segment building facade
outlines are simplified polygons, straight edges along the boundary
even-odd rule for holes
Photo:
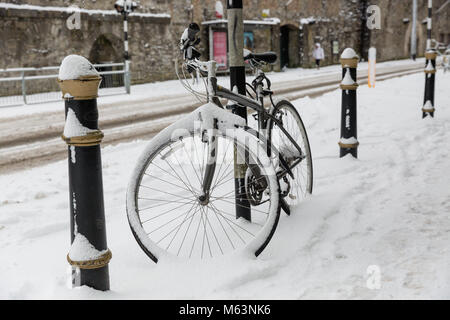
[[[325,51],[325,64],[338,63],[340,53],[346,47],[352,47],[366,60],[368,47],[377,47],[379,61],[408,58],[411,35],[411,22],[412,0],[244,0],[245,38],[247,47],[256,51],[274,50],[280,57],[274,68],[278,70],[283,67],[311,67],[313,63],[311,52],[315,43],[321,43]],[[123,32],[122,17],[114,12],[114,0],[0,0],[0,55],[0,68],[58,66],[67,54],[81,54],[94,63],[123,62]],[[178,42],[184,28],[192,21],[198,22],[202,27],[201,31],[203,58],[223,59],[222,63],[226,66],[226,0],[219,1],[225,9],[221,17],[216,11],[217,0],[140,0],[138,12],[129,18],[129,39],[131,59],[132,83],[141,83],[175,78],[174,62],[178,55]],[[450,39],[449,18],[450,4],[434,16],[433,35],[439,41],[448,43]],[[426,26],[423,22],[427,14],[427,0],[418,0],[418,15],[417,32],[419,56],[424,54],[426,38]],[[380,7],[380,29],[368,30],[366,22],[368,8],[372,4]],[[69,28],[68,21],[76,11],[66,11],[68,6],[76,6],[82,10],[79,14],[79,25],[75,28]],[[434,0],[434,10],[441,8],[448,0]]]

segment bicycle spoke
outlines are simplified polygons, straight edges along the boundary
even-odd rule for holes
[[[210,221],[209,220],[208,215],[209,207],[207,207],[206,210],[206,221],[207,221],[210,228],[213,234],[217,244],[223,256],[224,253],[221,246],[220,247],[220,243],[217,237],[216,233],[215,233]]]
[[[141,185],[142,187],[165,194],[166,194],[176,197],[180,199],[187,200],[192,200],[191,198],[183,197],[176,194],[165,191],[151,187],[143,185]]]
[[[195,205],[195,203],[193,203],[193,204],[189,209],[178,216],[174,218],[163,224],[157,228],[146,234],[149,235],[169,224],[174,221],[177,220],[186,214],[188,214],[192,209]],[[163,237],[158,243],[162,240],[164,239]],[[171,233],[170,231],[169,234]]]
[[[234,250],[235,248],[235,247],[230,237],[226,231],[216,212],[213,208],[211,208],[214,213],[215,216],[222,228],[222,230],[223,230],[231,245]]]
[[[157,218],[162,216],[166,214],[182,207],[193,203],[196,200],[193,200],[189,203],[183,204],[175,208],[172,208],[156,216],[146,220],[141,223],[142,225]]]
[[[202,180],[198,175],[196,170],[192,162],[192,158],[191,157],[187,152],[184,145],[183,143],[183,149],[189,160],[192,168],[199,182],[200,187],[202,184]]]
[[[190,192],[195,195],[195,194],[194,190],[196,191],[198,190],[193,189],[189,188],[189,187],[179,176],[176,172],[177,171],[173,171],[175,172],[177,176],[175,176],[171,173],[166,170],[163,169],[155,163],[151,163],[155,166],[166,173],[179,180],[183,183]],[[171,169],[174,170],[170,165],[171,164],[168,164]],[[166,162],[168,161],[164,159]]]
[[[162,199],[157,199],[142,197],[138,197],[138,199],[143,200],[154,201],[158,201],[162,202],[161,201],[169,203],[171,202],[174,203],[186,203],[188,202],[176,201],[172,200],[170,201]]]
[[[178,185],[179,184],[172,183],[170,182],[155,176],[150,175],[146,173],[143,173],[146,175],[151,178],[156,179],[158,180],[166,183],[180,188],[187,191],[192,191],[188,189]]]
[[[177,156],[176,158],[174,155],[174,157],[178,164],[187,181],[189,182],[190,180],[179,160]],[[189,185],[193,188],[191,184]],[[172,148],[171,149],[172,151]]]
[[[195,235],[194,240],[192,244],[191,250],[189,256],[190,259],[192,255],[192,254],[195,244],[198,234],[200,227],[201,221],[199,218],[199,221]]]
[[[170,201],[159,199],[146,199],[148,198],[142,200],[155,201],[165,201],[166,203],[156,205],[148,207],[146,207],[142,209],[138,209],[139,212],[144,211],[155,208],[164,206],[170,204],[175,203],[179,203],[190,204],[193,200],[188,202],[174,201]],[[141,199],[143,198],[139,198],[137,199]]]
[[[176,231],[168,245],[167,244],[166,250],[168,250],[171,244],[172,244],[178,233],[185,221],[187,221],[189,218],[185,218],[189,216],[187,212],[186,215],[184,220],[183,221],[178,227]],[[192,210],[192,206],[191,209],[189,210]],[[197,205],[198,207],[198,204]],[[193,216],[192,217],[193,219]]]
[[[178,227],[190,218],[190,216],[188,217],[189,212],[191,211],[194,206],[194,204],[188,211],[182,214],[178,217],[167,223],[166,223],[162,226],[158,228],[158,230],[162,228],[163,226],[167,225],[171,222],[183,216],[185,216],[185,217],[181,223],[173,228],[173,229],[166,234],[163,238],[156,242],[158,244],[163,240],[166,238],[176,230],[177,230]],[[197,206],[196,209],[192,214],[193,215],[195,215],[198,210]],[[152,231],[153,232],[157,230]]]
[[[254,237],[254,235],[250,232],[244,228],[240,226],[233,221],[227,218],[220,213],[216,207],[212,204],[212,207],[216,208],[216,211],[225,221],[241,240],[243,243],[247,243],[245,241],[237,231],[232,227],[230,223],[234,224],[236,226],[245,231]]]

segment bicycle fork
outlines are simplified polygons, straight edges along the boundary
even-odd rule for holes
[[[211,187],[216,167],[218,147],[217,131],[218,127],[218,119],[214,119],[214,128],[215,129],[203,132],[202,139],[204,143],[207,143],[207,161],[204,175],[202,185],[202,194],[199,198],[199,202],[203,205],[207,205],[210,200]]]

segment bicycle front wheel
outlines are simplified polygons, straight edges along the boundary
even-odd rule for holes
[[[284,198],[289,206],[293,206],[297,205],[311,193],[313,189],[313,168],[311,150],[306,129],[298,112],[294,106],[288,100],[282,100],[275,105],[272,115],[280,121],[283,127],[296,142],[300,146],[302,155],[297,155],[296,149],[279,127],[271,118],[268,123],[268,131],[269,142],[272,143],[290,164],[293,162],[300,156],[304,159],[293,169],[294,180],[287,175],[282,183],[285,187],[282,186],[282,194],[284,191]]]
[[[137,241],[146,254],[156,262],[165,255],[187,258],[199,259],[212,258],[243,250],[259,255],[270,241],[279,219],[279,188],[275,170],[259,142],[242,129],[217,132],[217,160],[208,200],[202,198],[202,188],[207,159],[208,147],[200,132],[186,132],[173,138],[171,131],[164,131],[152,140],[139,161],[129,185],[127,197],[127,210],[130,227]],[[253,175],[246,192],[237,196],[243,198],[247,197],[247,190],[251,190],[257,193],[256,200],[248,201],[244,208],[251,211],[251,221],[241,218],[236,219],[236,206],[242,206],[242,199],[236,204],[234,169],[235,151],[248,167],[257,168],[258,176]],[[258,182],[263,182],[265,186],[262,190]]]

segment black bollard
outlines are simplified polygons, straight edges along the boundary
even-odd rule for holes
[[[63,60],[60,70],[60,78],[63,70],[86,70],[87,65],[88,75],[81,75],[74,79],[58,80],[65,100],[65,106],[66,122],[62,138],[68,144],[69,183],[70,201],[71,248],[67,258],[73,269],[72,280],[75,287],[85,285],[95,289],[105,291],[110,289],[108,264],[112,256],[111,252],[107,246],[103,194],[101,157],[100,144],[104,135],[98,128],[98,116],[97,101],[98,89],[101,79],[92,66],[85,58],[78,56],[70,56]]]
[[[426,118],[428,116],[434,117],[435,109],[434,105],[435,91],[435,86],[436,64],[437,52],[433,50],[428,50],[425,55],[426,59],[425,76],[425,85],[424,102],[422,110],[423,114],[423,118]]]
[[[228,32],[229,64],[230,68],[230,80],[231,90],[235,91],[236,87],[238,94],[246,95],[245,67],[243,54],[244,44],[243,2],[242,0],[231,0],[227,2]],[[246,197],[245,184],[245,177],[247,169],[244,161],[240,160],[235,147],[235,157],[234,164],[236,199],[236,218],[243,218],[251,222],[251,216],[250,203]],[[245,107],[241,107],[235,106],[232,111],[247,120],[247,111]]]
[[[353,49],[347,47],[342,54],[340,60],[343,68],[342,77],[342,81],[340,87],[342,90],[342,101],[341,124],[341,138],[339,142],[340,150],[340,156],[341,158],[349,154],[358,159],[358,149],[359,143],[357,139],[357,90],[358,86],[357,79],[357,67],[359,58]]]

